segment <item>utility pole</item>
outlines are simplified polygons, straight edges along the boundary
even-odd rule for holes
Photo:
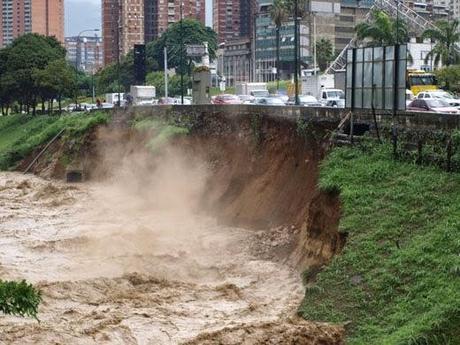
[[[396,0],[397,9],[396,18],[396,40],[395,44],[398,45],[399,43],[400,36],[399,33],[400,24],[399,23],[399,9],[400,1],[398,0]]]
[[[164,68],[165,86],[165,97],[167,101],[168,95],[168,58],[167,47],[165,47],[164,50]]]
[[[119,3],[118,17],[117,26],[117,87],[118,95],[117,106],[120,107],[121,105],[121,94],[120,89],[121,85],[121,81],[120,60],[120,31],[122,30],[121,19],[122,13],[121,3]]]
[[[181,71],[180,73],[181,79],[180,77],[181,85],[181,103],[183,106],[184,102],[184,89],[183,62],[184,58],[183,53],[184,55],[184,51],[183,34],[184,36],[183,29],[183,3],[181,0],[180,7],[180,67]]]
[[[316,29],[316,17],[314,12],[312,12],[313,20],[313,41],[314,61],[314,74],[316,77],[317,73],[317,54]]]
[[[300,104],[299,99],[298,76],[298,72],[299,68],[298,63],[298,58],[299,32],[298,11],[298,0],[295,0],[294,3],[295,8],[294,9],[294,49],[295,53],[294,64],[295,70],[294,74],[295,94],[295,105],[299,105]]]

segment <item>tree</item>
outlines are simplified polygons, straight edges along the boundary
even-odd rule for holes
[[[394,45],[408,42],[409,38],[407,26],[403,20],[397,20],[389,16],[388,14],[381,10],[374,10],[371,15],[372,20],[370,23],[362,22],[356,25],[355,29],[358,39],[363,41],[367,40],[367,45],[370,46]]]
[[[155,86],[156,90],[157,96],[165,96],[165,85],[164,74],[163,70],[158,72],[152,72],[146,75],[146,84],[149,85]],[[174,75],[168,78],[168,96],[175,96],[181,94],[181,90],[180,75]],[[184,83],[184,94],[186,91],[186,86],[190,81],[189,76],[185,76]]]
[[[277,82],[277,90],[279,90],[280,72],[280,29],[283,24],[288,18],[287,8],[285,2],[282,0],[275,0],[270,12],[271,19],[275,25],[276,35],[276,62],[277,76],[276,74]]]
[[[323,38],[322,38],[316,42],[316,48],[315,46],[316,51],[318,64],[321,71],[323,71],[327,68],[328,64],[333,58],[334,56],[333,51],[333,47],[332,43],[329,39]]]
[[[39,86],[39,88],[44,94],[45,99],[51,100],[48,108],[51,112],[52,110],[53,99],[57,99],[60,114],[62,111],[62,100],[64,96],[70,97],[74,95],[78,86],[75,77],[75,69],[64,59],[59,59],[49,63],[43,70],[37,71],[35,77]]]
[[[452,65],[445,67],[441,68],[436,71],[436,76],[441,87],[444,87],[455,93],[460,93],[460,65]]]
[[[8,92],[10,98],[6,100],[9,106],[12,100],[17,101],[20,105],[21,111],[24,104],[28,112],[31,107],[34,114],[39,98],[44,95],[45,90],[41,90],[39,84],[36,79],[37,75],[37,71],[42,70],[52,61],[65,58],[66,51],[62,46],[55,38],[43,36],[38,34],[25,34],[14,40],[11,45],[1,50],[0,57],[0,88],[3,89],[3,93]]]
[[[421,38],[428,38],[435,41],[436,43],[431,51],[427,55],[424,62],[426,63],[433,58],[436,67],[440,61],[443,65],[448,66],[454,64],[460,63],[460,21],[457,19],[449,21],[441,20],[435,23],[436,28],[430,28],[425,30]]]
[[[168,51],[168,68],[175,68],[178,73],[190,74],[193,66],[192,61],[200,61],[200,58],[187,58],[186,55],[185,45],[194,44],[203,44],[203,42],[208,42],[209,53],[210,59],[215,59],[217,48],[217,34],[211,28],[207,27],[197,20],[191,19],[184,19],[181,23],[177,22],[169,26],[167,30],[163,33],[159,39],[148,44],[146,48],[147,55],[150,59],[158,61],[160,66],[164,68],[163,64],[164,58],[164,48],[166,47]],[[179,46],[182,41],[183,47]],[[181,67],[181,58],[183,59]]]
[[[308,7],[309,5],[309,0],[297,0],[297,11],[298,15],[300,18],[304,18],[309,11]],[[285,4],[288,13],[290,17],[294,18],[295,8],[295,4],[296,0],[282,0]]]

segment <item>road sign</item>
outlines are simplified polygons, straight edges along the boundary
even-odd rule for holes
[[[196,44],[194,45],[186,45],[186,48],[187,56],[192,57],[201,57],[207,54],[205,45],[200,44]]]

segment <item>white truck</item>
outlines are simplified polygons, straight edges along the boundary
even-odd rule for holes
[[[134,86],[134,85],[130,87],[130,95],[132,98],[133,105],[139,106],[142,105],[153,105],[156,95],[156,90],[154,86]]]
[[[334,75],[330,74],[313,74],[302,77],[302,95],[309,95],[313,96],[320,102],[325,106],[343,108],[345,107],[345,94],[343,90],[336,88]]]
[[[120,99],[121,103],[123,103],[124,95],[124,93],[107,93],[105,97],[105,103],[111,104],[113,105],[117,104],[119,100],[118,99],[118,95],[120,95]]]
[[[256,82],[252,83],[245,82],[243,83],[237,83],[236,86],[236,94],[239,95],[244,95],[256,97],[265,97],[269,95],[269,93],[267,87],[267,83],[260,82]]]

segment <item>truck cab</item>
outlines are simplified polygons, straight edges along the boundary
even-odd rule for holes
[[[324,106],[340,108],[345,108],[345,94],[343,90],[337,89],[333,89],[323,88],[320,92],[320,101]]]

